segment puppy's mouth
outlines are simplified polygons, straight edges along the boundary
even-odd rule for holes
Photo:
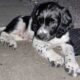
[[[45,41],[49,41],[55,37],[57,35],[55,34],[52,36],[51,36],[48,34],[39,34],[35,36],[37,37],[35,38]]]

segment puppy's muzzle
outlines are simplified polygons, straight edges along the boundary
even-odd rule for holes
[[[37,35],[38,38],[42,40],[46,40],[47,36],[47,34],[43,33],[41,33]]]

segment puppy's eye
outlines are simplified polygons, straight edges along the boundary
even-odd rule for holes
[[[54,23],[56,21],[52,18],[50,18],[50,22]]]
[[[52,27],[52,30],[56,29],[54,28],[56,27]]]
[[[46,18],[46,21],[45,21],[49,26],[50,23],[54,23],[56,21],[52,18]]]
[[[39,18],[38,21],[39,19],[39,23],[43,23],[44,22],[44,18]]]
[[[50,31],[50,35],[54,35],[52,34],[56,33],[56,27],[52,27]]]

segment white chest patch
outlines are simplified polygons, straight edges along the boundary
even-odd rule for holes
[[[69,41],[69,32],[68,32],[60,38],[56,38],[56,37],[50,41],[48,42],[54,45],[59,44],[65,43]]]

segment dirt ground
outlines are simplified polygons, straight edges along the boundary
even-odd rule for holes
[[[54,67],[51,67],[48,61],[43,58],[37,54],[35,50],[32,46],[31,43],[25,42],[18,42],[18,48],[15,50],[12,48],[7,47],[7,45],[0,44],[0,80],[80,80],[80,76],[79,76],[76,78],[74,78],[68,75],[63,68],[63,67],[58,68]],[[79,64],[80,64],[80,58],[78,57],[76,58]]]

